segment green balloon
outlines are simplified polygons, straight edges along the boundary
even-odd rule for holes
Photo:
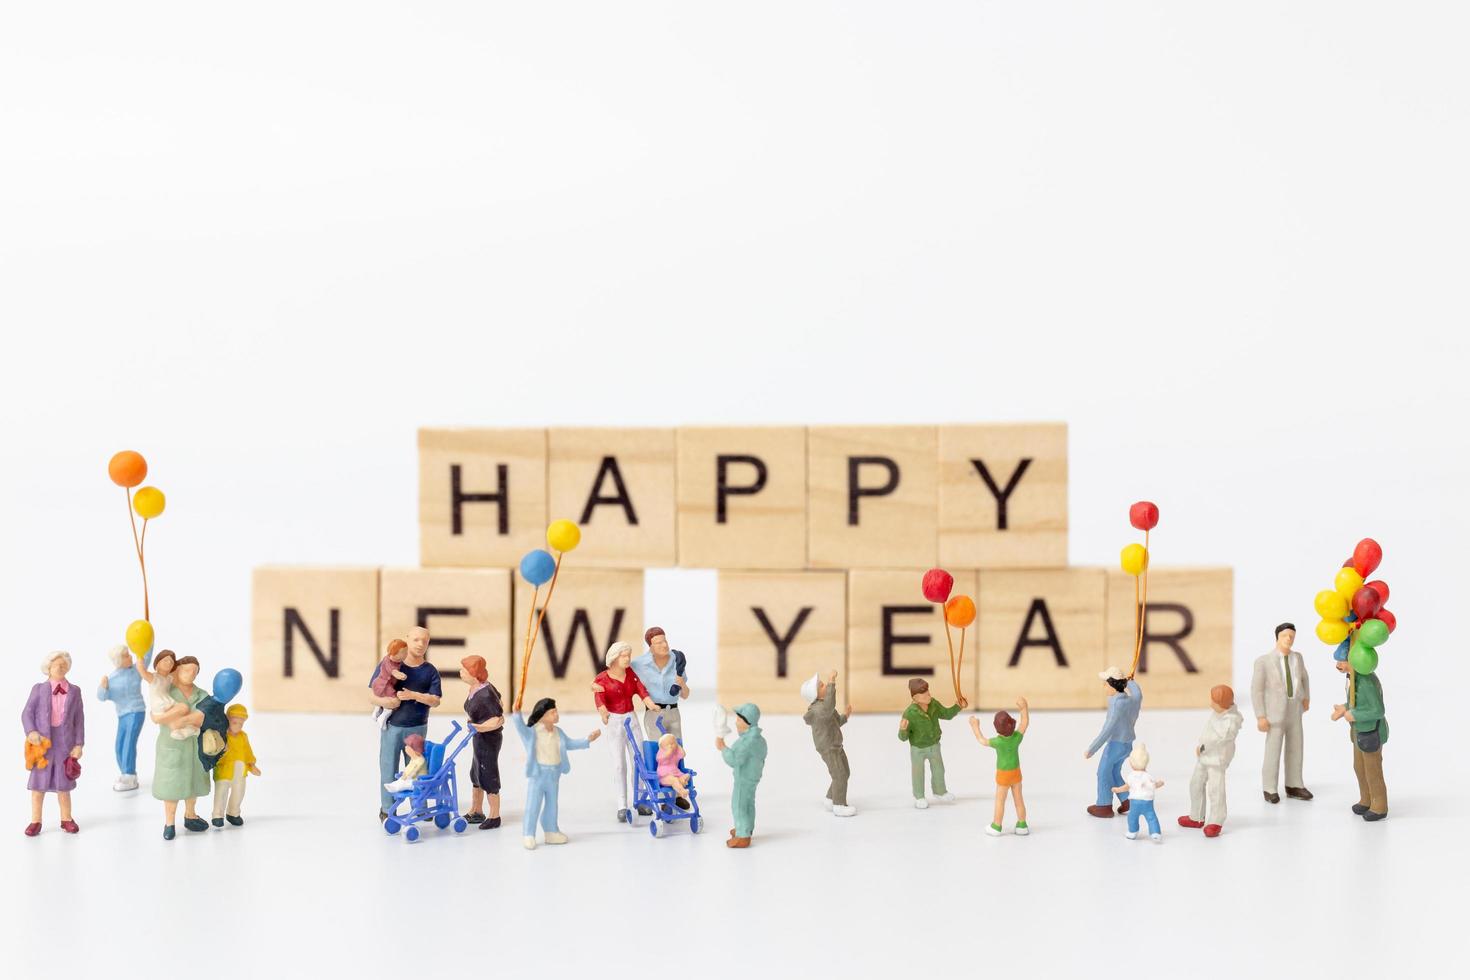
[[[1358,631],[1358,642],[1369,648],[1375,648],[1387,640],[1389,632],[1386,624],[1378,620],[1366,620]]]
[[[1354,672],[1361,675],[1371,674],[1375,669],[1378,663],[1378,655],[1375,649],[1359,640],[1352,647],[1349,654],[1349,663]]]

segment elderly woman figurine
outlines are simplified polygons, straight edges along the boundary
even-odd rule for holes
[[[30,774],[28,784],[31,795],[31,821],[25,829],[25,834],[34,838],[40,831],[44,796],[48,791],[58,795],[62,829],[68,833],[76,834],[80,829],[72,818],[71,792],[79,775],[84,742],[84,710],[80,691],[65,679],[73,661],[68,653],[57,651],[48,655],[40,666],[47,679],[32,688],[21,717],[27,743],[26,759]]]
[[[145,718],[146,710],[140,677],[133,665],[133,657],[125,646],[116,646],[109,651],[108,657],[114,668],[109,674],[102,677],[97,693],[98,700],[112,702],[117,714],[117,729],[114,748],[119,775],[113,786],[114,791],[129,791],[138,789],[136,770],[137,745]]]
[[[192,832],[206,832],[210,825],[196,813],[197,798],[211,794],[210,775],[201,762],[198,754],[199,730],[204,723],[204,715],[196,707],[208,694],[194,684],[201,667],[196,657],[175,657],[172,651],[163,650],[155,657],[154,672],[160,672],[166,660],[172,663],[170,699],[187,707],[189,712],[176,722],[172,720],[173,709],[164,712],[152,711],[151,717],[160,727],[155,749],[155,769],[152,788],[153,797],[164,803],[165,823],[163,834],[164,840],[174,840],[178,803],[182,800],[185,810],[184,828]],[[177,731],[193,731],[184,738],[178,738]],[[171,729],[170,723],[183,726]]]

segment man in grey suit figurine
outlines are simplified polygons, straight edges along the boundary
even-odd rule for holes
[[[1275,629],[1276,648],[1257,659],[1254,664],[1251,693],[1252,707],[1257,719],[1258,730],[1267,734],[1262,772],[1263,796],[1268,803],[1279,803],[1278,779],[1282,753],[1284,747],[1286,769],[1285,790],[1287,797],[1310,801],[1314,795],[1304,787],[1302,774],[1303,752],[1302,714],[1310,708],[1309,679],[1302,656],[1291,648],[1297,632],[1293,624],[1283,623]]]

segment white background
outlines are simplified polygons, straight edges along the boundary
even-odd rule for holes
[[[1085,822],[1094,714],[1038,716],[1025,758],[1035,836],[986,841],[990,759],[955,725],[947,742],[961,806],[913,814],[891,719],[864,719],[852,737],[858,819],[837,825],[810,808],[816,762],[798,725],[775,724],[757,848],[728,855],[722,817],[698,840],[611,842],[600,758],[581,758],[565,789],[571,848],[524,855],[512,831],[406,849],[376,830],[370,722],[258,717],[251,727],[266,775],[251,788],[246,833],[161,844],[155,803],[108,792],[112,719],[95,701],[75,840],[53,831],[28,842],[18,757],[0,851],[11,882],[2,921],[26,976],[59,947],[126,976],[157,964],[233,977],[254,966],[511,972],[594,964],[600,945],[623,945],[597,973],[648,966],[708,976],[1026,969],[1212,975],[1292,967],[1309,975],[1438,963],[1466,868],[1461,730],[1466,437],[1467,14],[1455,3],[324,3],[8,5],[0,15],[1,581],[5,702],[19,706],[44,650],[71,649],[89,694],[107,648],[139,610],[136,565],[105,459],[123,446],[145,452],[170,506],[150,536],[155,621],[212,669],[248,661],[248,572],[261,562],[415,563],[416,429],[419,425],[908,422],[1063,419],[1071,425],[1071,561],[1107,565],[1130,537],[1125,506],[1147,496],[1163,507],[1154,560],[1236,567],[1237,689],[1280,619],[1297,619],[1319,694],[1308,723],[1308,780],[1319,800],[1266,809],[1255,790],[1259,735],[1242,734],[1227,835],[1213,842],[1167,829],[1164,848],[1124,850],[1117,823]],[[1338,689],[1309,604],[1359,537],[1380,539],[1399,626],[1380,667],[1395,733],[1386,760],[1394,817],[1373,828],[1352,819],[1348,749],[1324,714]],[[699,572],[650,575],[648,607],[693,653],[713,646],[713,579]],[[1159,810],[1179,813],[1198,713],[1158,713],[1143,726],[1170,784]],[[712,815],[727,806],[725,772],[696,744]],[[506,752],[507,813],[519,814],[519,746]]]

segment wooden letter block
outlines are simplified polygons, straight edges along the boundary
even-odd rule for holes
[[[838,696],[846,699],[848,683],[846,663],[846,576],[840,572],[721,572],[718,577],[718,702],[731,707],[750,700],[767,713],[803,713],[807,706],[798,693],[801,684],[814,673],[831,669],[839,671]]]
[[[1136,677],[1143,690],[1145,708],[1200,708],[1209,706],[1209,690],[1216,684],[1232,684],[1233,614],[1233,571],[1228,568],[1159,568],[1149,569],[1146,641]],[[1107,663],[1127,672],[1134,650],[1134,579],[1121,571],[1108,571]],[[1248,698],[1248,692],[1236,691],[1237,699]]]
[[[613,642],[621,639],[633,645],[635,654],[642,653],[644,572],[564,567],[540,630],[532,656],[523,709],[528,713],[538,698],[554,697],[563,713],[595,712],[590,683],[604,667],[604,655]],[[524,582],[516,582],[515,645],[513,651],[514,684],[504,693],[512,703],[518,686],[532,591]],[[569,562],[580,558],[580,547]],[[545,600],[546,590],[543,586],[540,597]]]
[[[929,567],[937,560],[938,499],[937,430],[933,427],[821,427],[808,430],[808,505],[809,565],[819,568],[862,568]]]
[[[485,658],[490,682],[504,694],[509,685],[512,623],[511,572],[500,569],[407,569],[385,569],[381,571],[379,613],[380,659],[392,637],[405,638],[410,629],[419,625],[430,631],[429,661],[442,673],[442,711],[460,715],[469,688],[457,677],[463,657],[475,655]]]
[[[901,712],[910,702],[906,681],[915,676],[928,679],[933,695],[945,705],[956,703],[942,607],[926,600],[921,591],[922,569],[893,571],[853,570],[848,577],[848,696],[857,712]],[[960,676],[961,689],[973,707],[978,677],[975,626],[966,631],[965,657]],[[976,595],[976,573],[957,572],[952,595]],[[950,629],[957,660],[959,654],[960,630]]]
[[[633,568],[673,566],[676,561],[675,532],[675,442],[673,429],[586,429],[550,429],[548,440],[549,461],[550,512],[552,519],[569,519],[582,527],[582,539],[575,560],[580,567]]]
[[[294,567],[257,567],[252,574],[252,708],[257,710],[303,712],[361,712],[366,720],[372,708],[368,686],[378,659],[378,606],[379,570],[373,568]]]
[[[420,562],[425,566],[491,567],[516,565],[527,550],[546,547],[547,505],[547,453],[545,429],[420,429],[419,434],[419,484]]]
[[[1106,621],[1106,577],[1102,569],[1076,569],[984,571],[979,574],[978,618],[980,638],[978,707],[1014,711],[1017,697],[1025,696],[1033,709],[1103,708],[1108,690],[1097,674],[1103,670]]]
[[[806,429],[797,427],[767,428],[680,428],[677,433],[678,558],[680,566],[725,569],[798,569],[806,567],[807,509]]]
[[[1061,568],[1067,565],[1067,426],[1063,423],[1049,424],[1000,424],[943,426],[939,428],[939,564],[947,568]]]

